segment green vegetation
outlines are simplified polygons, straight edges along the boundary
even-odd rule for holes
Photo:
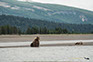
[[[32,19],[21,17],[9,15],[0,15],[0,27],[1,25],[0,29],[0,33],[3,34],[18,34],[22,33],[27,34],[60,34],[75,33],[93,33],[93,25],[89,24],[75,24],[61,23],[49,22],[45,20],[33,19]]]
[[[17,16],[29,18],[33,19],[37,19],[49,21],[52,22],[50,21],[54,22],[63,23],[78,24],[92,24],[93,26],[93,12],[91,11],[81,9],[67,6],[54,4],[47,4],[32,2],[22,2],[15,0],[0,0],[0,2],[4,2],[8,4],[7,5],[11,6],[10,7],[6,7],[0,6],[0,14],[5,14]],[[13,7],[16,9],[11,9],[11,7]],[[17,10],[16,8],[17,6]]]
[[[4,26],[0,26],[0,34],[19,34],[20,35],[21,34],[21,30],[16,27],[8,26],[10,25],[6,25]]]
[[[33,28],[28,27],[26,31],[23,33],[19,28],[10,26],[8,25],[4,25],[6,26],[0,26],[0,34],[2,35],[3,34],[4,35],[9,34],[13,35],[11,34],[20,34],[18,35],[25,34],[68,34],[69,33],[66,29],[56,28],[53,30],[48,30],[45,26],[44,28],[32,27]]]

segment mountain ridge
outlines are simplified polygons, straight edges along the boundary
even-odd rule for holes
[[[80,9],[72,7],[65,6],[61,5],[53,4],[46,4],[42,3],[30,2],[32,3],[28,2],[22,2],[15,0],[1,0],[0,3],[3,3],[1,4],[0,5],[0,9],[1,7],[0,14],[5,14],[17,16],[31,18],[44,20],[49,21],[63,23],[79,24],[93,24],[93,20],[92,22],[93,18],[93,12],[92,11],[88,11],[83,9]]]

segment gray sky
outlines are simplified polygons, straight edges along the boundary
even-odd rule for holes
[[[93,11],[93,0],[27,0],[29,1],[33,1],[37,2],[46,3],[58,4],[70,6],[75,7],[81,8]],[[23,1],[27,1],[25,0],[20,0]]]

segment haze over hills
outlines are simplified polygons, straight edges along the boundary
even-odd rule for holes
[[[17,16],[29,18],[36,19],[44,20],[49,21],[61,23],[65,23],[76,24],[93,24],[93,12],[77,8],[70,7],[61,5],[51,4],[47,4],[32,2],[23,2],[15,0],[0,0],[0,14],[4,14]]]

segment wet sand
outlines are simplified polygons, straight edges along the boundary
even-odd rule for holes
[[[64,41],[66,41],[64,40],[69,41],[71,40],[76,42],[65,42],[66,43],[62,42],[64,43],[49,44],[40,44],[40,47],[45,47],[58,46],[93,46],[93,41],[89,42],[85,42],[84,40],[93,40],[93,35],[91,34],[64,34],[62,35],[19,35],[21,36],[17,35],[0,35],[0,43],[5,43],[9,42],[7,43],[12,42],[26,42],[33,41],[34,37],[39,36],[40,38],[40,42],[44,41],[45,42],[50,41],[48,42],[53,41],[51,42],[56,41],[61,41],[59,40]],[[30,43],[27,45],[21,45],[17,46],[19,45],[13,46],[0,46],[0,48],[13,48],[26,47],[30,47]],[[83,44],[84,45],[75,45],[75,43],[78,42],[74,40],[82,40]],[[82,41],[77,41],[80,42]]]
[[[40,44],[40,47],[47,47],[60,46],[93,46],[93,42],[83,42],[83,44],[81,45],[75,45],[75,42],[71,43],[62,43],[50,44]],[[19,48],[30,47],[30,44],[26,45],[21,45],[9,46],[4,45],[6,46],[0,46],[0,48]]]
[[[93,34],[68,34],[54,35],[42,35],[36,34],[38,35],[0,35],[0,42],[20,42],[18,41],[23,42],[31,41],[37,36],[41,37],[40,38],[40,41],[51,41],[64,40],[93,40]]]

